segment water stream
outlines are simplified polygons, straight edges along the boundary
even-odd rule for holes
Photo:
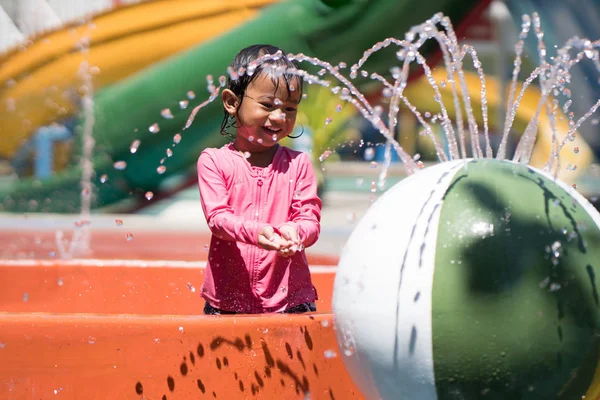
[[[438,160],[443,162],[461,158],[489,158],[506,159],[508,138],[519,106],[525,92],[537,79],[542,94],[538,102],[534,117],[530,120],[517,145],[512,161],[527,164],[531,158],[542,111],[547,113],[553,130],[552,149],[544,170],[557,175],[560,168],[560,153],[566,142],[574,140],[577,128],[593,114],[600,105],[600,99],[576,123],[568,109],[572,101],[568,84],[570,80],[570,68],[585,59],[591,60],[600,73],[600,63],[598,53],[599,41],[577,38],[571,38],[563,47],[556,49],[556,56],[548,57],[539,16],[535,13],[523,16],[519,39],[515,46],[515,56],[501,141],[495,152],[491,145],[488,121],[486,78],[476,51],[471,45],[459,43],[449,18],[440,13],[425,22],[410,29],[404,39],[388,38],[375,44],[364,52],[363,57],[350,67],[348,75],[343,73],[348,67],[345,63],[334,65],[322,60],[302,54],[291,54],[287,57],[302,63],[309,63],[323,69],[315,76],[303,70],[293,70],[280,67],[270,69],[273,74],[292,73],[302,76],[307,84],[317,84],[327,87],[342,100],[353,105],[386,139],[385,161],[379,179],[379,188],[386,179],[392,149],[398,154],[408,175],[418,172],[419,166],[394,138],[401,103],[414,114],[435,147]],[[434,99],[441,110],[429,120],[410,101],[404,94],[411,66],[415,63],[419,65],[435,94]],[[391,46],[399,47],[396,55],[400,65],[390,67],[390,78],[362,69],[372,54]],[[383,95],[388,105],[387,126],[381,118],[382,108],[371,104],[352,81],[360,77],[380,82],[383,86]],[[530,33],[532,24],[538,49],[539,65],[525,80],[518,94],[516,92],[521,71],[524,43]],[[448,79],[440,82],[436,80],[420,49],[429,40],[435,40],[441,49]],[[480,81],[480,99],[483,124],[483,134],[477,123],[466,81],[464,63],[469,57]],[[235,79],[244,74],[252,75],[258,64],[279,58],[281,54],[263,56],[250,65],[246,70],[228,71],[230,79]],[[441,88],[451,87],[456,121],[452,121],[442,99]],[[569,115],[569,130],[561,141],[556,126],[559,110]],[[220,88],[212,85],[210,99],[195,108],[186,124],[186,128],[190,126],[199,110],[217,97]],[[449,149],[445,151],[431,125],[439,122]],[[559,104],[562,97],[567,98],[561,109]],[[224,86],[224,76],[219,80]]]
[[[82,175],[80,183],[81,189],[81,208],[79,219],[74,223],[75,227],[70,241],[66,240],[62,230],[56,230],[56,242],[59,256],[64,259],[81,258],[91,253],[91,239],[90,214],[93,191],[92,179],[94,174],[92,158],[95,143],[93,135],[94,117],[94,104],[93,99],[94,93],[92,67],[88,62],[89,42],[89,24],[85,34],[80,40],[78,44],[80,51],[84,56],[84,60],[80,65],[78,73],[81,82],[80,91],[84,119],[81,163]]]

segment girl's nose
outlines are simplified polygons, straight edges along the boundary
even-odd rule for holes
[[[285,121],[286,119],[286,114],[280,109],[278,108],[274,110],[269,114],[269,118],[274,121]]]

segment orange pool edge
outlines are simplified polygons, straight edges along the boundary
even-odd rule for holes
[[[362,399],[361,395],[346,371],[336,340],[331,311],[331,303],[336,257],[322,258],[311,256],[313,261],[325,261],[328,265],[313,265],[310,270],[319,295],[318,313],[303,315],[205,316],[201,314],[203,302],[199,295],[205,261],[96,259],[62,260],[0,260],[0,360],[0,398],[5,399],[176,399],[201,398],[242,399]]]
[[[202,231],[188,231],[166,230],[149,230],[145,228],[94,228],[90,233],[90,253],[78,257],[88,259],[119,260],[161,260],[184,261],[206,261],[208,254],[208,246],[210,242],[210,233]],[[0,241],[3,245],[0,255],[0,259],[55,260],[61,257],[57,243],[56,228],[38,229],[0,230]],[[310,265],[337,265],[339,258],[336,254],[339,249],[333,249],[329,252],[323,253],[316,252],[309,248],[306,253]],[[66,248],[74,235],[74,231],[64,232],[63,242]]]
[[[259,398],[264,399],[361,399],[359,393],[346,371],[338,352],[330,314],[303,315],[233,316],[157,316],[24,313],[0,313],[0,352],[3,362],[0,366],[0,399],[44,399],[48,398],[77,399],[186,399],[210,398],[231,399]]]

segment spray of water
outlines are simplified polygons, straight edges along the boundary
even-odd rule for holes
[[[469,45],[460,45],[449,18],[440,13],[421,24],[413,27],[406,34],[404,39],[389,38],[375,44],[351,67],[347,77],[342,71],[346,68],[345,62],[334,66],[323,60],[301,54],[289,54],[288,58],[304,63],[309,63],[322,69],[315,76],[303,70],[269,66],[268,61],[280,58],[283,54],[266,55],[252,62],[246,70],[228,70],[230,79],[235,79],[244,74],[252,75],[260,63],[267,63],[262,68],[273,74],[293,73],[303,77],[306,83],[326,86],[342,100],[352,104],[386,138],[386,151],[378,186],[383,187],[391,160],[391,150],[395,151],[401,160],[408,175],[418,172],[419,166],[394,138],[401,103],[413,113],[434,145],[438,160],[442,162],[462,158],[493,158],[494,154],[489,137],[487,98],[485,77],[481,63],[474,48]],[[515,57],[501,141],[495,156],[498,159],[506,159],[508,138],[520,103],[527,88],[537,80],[541,93],[534,116],[529,122],[519,141],[513,158],[515,162],[528,163],[531,158],[542,110],[546,112],[553,131],[552,150],[544,169],[557,175],[560,165],[559,154],[567,140],[574,140],[577,128],[600,107],[600,100],[576,122],[571,119],[569,123],[570,129],[565,138],[559,142],[556,124],[559,108],[557,97],[569,93],[570,69],[584,59],[591,59],[599,72],[600,66],[598,51],[600,42],[572,37],[563,47],[557,49],[557,56],[548,58],[539,16],[534,14],[523,16],[519,40],[515,46]],[[429,84],[434,89],[434,99],[441,109],[429,122],[404,94],[410,69],[414,62],[421,68]],[[383,94],[388,104],[387,125],[381,118],[382,108],[371,105],[353,82],[359,75],[363,78],[369,78],[383,84]],[[532,24],[537,42],[539,65],[525,80],[516,96],[517,85],[521,68],[524,43],[530,32]],[[396,55],[400,65],[391,66],[389,77],[361,69],[372,54],[391,46],[399,47]],[[483,136],[479,131],[468,88],[463,66],[467,55],[471,60],[480,82],[481,109],[483,124]],[[446,80],[438,83],[419,49],[429,40],[435,40],[441,49],[448,75]],[[450,84],[455,112],[455,121],[451,120],[442,98],[440,88]],[[220,88],[213,85],[210,98],[194,109],[185,125],[186,129],[191,125],[198,111],[216,98]],[[431,125],[439,120],[448,149],[444,150]],[[467,130],[463,127],[466,116]],[[223,86],[224,76],[220,80]]]
[[[94,172],[92,159],[95,142],[93,136],[94,115],[93,90],[93,86],[91,68],[86,57],[80,66],[78,73],[81,83],[82,99],[81,97],[84,119],[81,166],[82,168],[82,175],[80,183],[81,189],[81,208],[79,219],[75,222],[75,226],[70,243],[65,243],[64,235],[62,230],[56,231],[56,243],[59,255],[62,259],[68,259],[85,256],[90,252],[91,235],[90,222],[90,213],[93,190],[92,179]],[[83,37],[80,42],[80,47],[83,54],[87,55],[89,48],[89,42],[88,37]]]

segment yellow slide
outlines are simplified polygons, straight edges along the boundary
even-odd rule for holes
[[[223,33],[253,17],[261,8],[279,0],[240,0],[233,2],[214,0],[154,0],[120,8],[94,17],[93,23],[67,26],[38,38],[27,49],[16,49],[0,57],[0,120],[2,124],[0,132],[0,158],[10,158],[22,144],[39,127],[72,115],[79,108],[76,103],[82,83],[77,73],[85,59],[92,68],[94,91],[118,81],[158,61]],[[89,51],[81,51],[81,45],[89,45]]]
[[[560,154],[561,168],[557,177],[565,182],[574,183],[577,179],[593,162],[593,151],[578,133],[573,141],[567,141]],[[544,106],[539,118],[539,125],[536,144],[529,164],[538,168],[544,167],[552,152],[552,128]],[[440,113],[440,106],[434,99],[434,91],[428,82],[424,75],[419,81],[408,85],[404,93],[413,105],[422,112],[428,111],[432,113]],[[534,117],[541,94],[539,87],[529,86],[526,90],[515,115],[512,131],[522,134],[530,120]],[[465,77],[474,114],[476,118],[480,133],[483,132],[483,122],[481,108],[481,86],[478,74],[465,72]],[[488,122],[489,126],[496,120],[498,111],[502,105],[498,80],[486,76],[486,88],[488,104]],[[562,112],[558,111],[556,121],[558,144],[562,142],[569,130],[568,119]],[[451,84],[440,88],[444,105],[450,117],[455,115]],[[447,78],[447,70],[443,68],[436,68],[433,72],[433,76],[438,85]],[[518,84],[515,97],[519,94],[522,84]],[[568,164],[576,165],[577,169],[567,169]],[[466,130],[467,121],[465,116],[464,121]]]

